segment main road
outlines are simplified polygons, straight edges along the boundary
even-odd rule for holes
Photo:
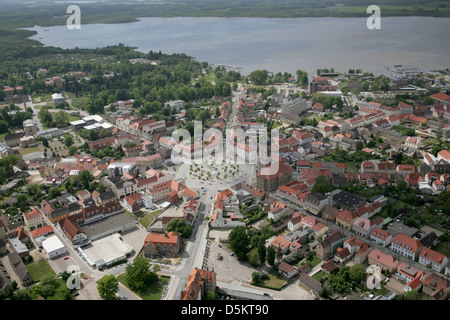
[[[200,203],[202,203],[202,207],[196,219],[191,238],[186,242],[186,246],[183,252],[181,263],[175,267],[165,269],[166,272],[171,275],[171,279],[163,297],[164,300],[179,300],[181,296],[181,291],[185,289],[192,269],[197,268],[202,269],[204,265],[205,254],[207,253],[209,242],[208,238],[209,226],[208,221],[204,218],[210,215],[210,211],[213,203],[213,198],[221,185],[209,185],[205,187],[206,193],[200,196]],[[236,112],[236,108],[240,97],[240,86],[239,91],[233,92],[233,99],[232,108],[227,122],[227,126],[232,126],[234,122],[234,117]],[[193,189],[197,187],[199,191],[202,186],[188,186]]]

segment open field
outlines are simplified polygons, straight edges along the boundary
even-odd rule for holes
[[[33,281],[38,282],[45,277],[54,276],[56,275],[46,260],[42,259],[37,261],[36,261],[27,265],[26,266],[29,271]]]

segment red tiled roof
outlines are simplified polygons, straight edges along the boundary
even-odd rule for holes
[[[48,225],[41,227],[34,230],[30,232],[33,238],[39,237],[41,235],[49,233],[53,231],[54,230],[52,226]]]
[[[403,247],[406,248],[411,251],[416,252],[419,248],[423,246],[420,242],[411,238],[404,234],[399,234],[392,239],[392,243]]]
[[[420,255],[420,256],[438,264],[442,264],[446,256],[429,248],[425,247],[421,250]]]

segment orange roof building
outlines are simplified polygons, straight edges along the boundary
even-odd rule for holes
[[[216,275],[214,271],[205,270],[194,268],[188,278],[188,282],[185,290],[181,292],[181,300],[201,300],[203,296],[209,292],[209,291],[214,292],[216,288]]]

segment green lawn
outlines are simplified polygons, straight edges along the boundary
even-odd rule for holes
[[[73,116],[69,115],[68,117],[69,121],[68,119],[69,122],[80,120],[80,117],[78,116]]]
[[[32,147],[28,148],[21,148],[19,149],[19,153],[22,155],[28,154],[36,152],[38,152],[43,151],[38,147]]]
[[[170,277],[160,276],[158,280],[159,280],[158,283],[153,284],[144,289],[144,290],[136,292],[132,290],[134,292],[140,297],[144,300],[161,300],[162,291],[163,291],[165,285],[167,285],[170,279]],[[120,282],[128,288],[129,288],[128,284],[126,280],[126,274],[124,273],[117,277]]]
[[[321,259],[314,254],[314,255],[309,256],[307,259],[307,260],[310,265],[311,269],[313,268],[321,262]]]
[[[320,271],[311,277],[317,280],[317,281],[321,281],[320,280],[322,277],[327,275],[328,274],[324,271],[322,270]]]
[[[150,214],[148,214],[138,220],[140,224],[146,228],[153,222],[155,218]]]
[[[56,282],[56,286],[55,291],[53,295],[46,298],[46,300],[67,300],[65,294],[65,292],[67,288],[67,284],[61,279],[56,279],[55,282]]]
[[[144,216],[140,218],[139,218],[138,222],[146,228],[150,225],[163,210],[161,209],[148,213]]]
[[[432,249],[443,254],[448,257],[450,256],[450,245],[449,241],[442,241],[435,246]]]
[[[47,276],[56,276],[55,272],[53,270],[45,259],[41,259],[41,260],[36,261],[27,265],[26,266],[29,271],[33,281],[38,282],[43,278]]]
[[[282,286],[287,282],[281,277],[283,276],[277,276],[273,274],[269,274],[269,278],[263,281],[262,283],[264,287],[266,287],[281,290]]]

